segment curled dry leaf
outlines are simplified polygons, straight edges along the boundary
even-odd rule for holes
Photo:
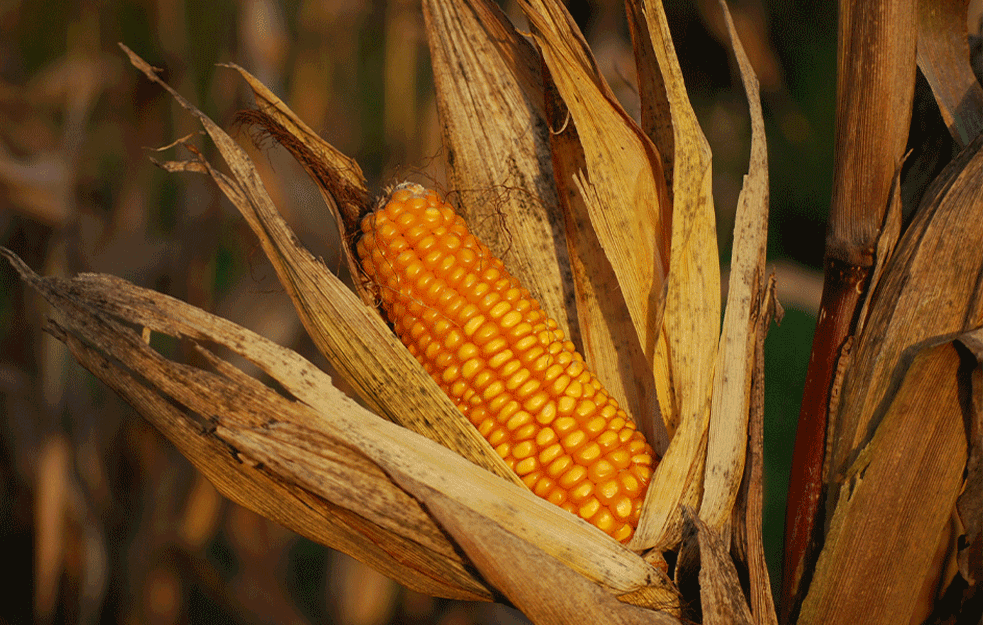
[[[37,277],[12,254],[3,251],[24,279],[56,308],[64,321],[52,330],[71,347],[81,361],[137,407],[178,446],[227,496],[313,539],[366,560],[409,587],[440,596],[490,600],[494,595],[459,552],[462,545],[450,542],[443,527],[456,521],[440,511],[465,509],[475,526],[508,533],[513,544],[529,543],[552,562],[612,595],[641,593],[651,608],[672,609],[678,601],[665,575],[594,528],[524,489],[508,484],[437,444],[372,414],[332,386],[328,377],[300,356],[234,324],[173,299],[108,276],[87,274],[70,281]],[[164,359],[126,323],[191,341],[217,371],[201,370]],[[221,360],[208,348],[216,344],[233,351],[259,367],[287,391],[287,398]]]

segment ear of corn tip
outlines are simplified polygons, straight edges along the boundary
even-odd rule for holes
[[[434,192],[414,183],[399,185],[378,209],[362,218],[362,236],[356,246],[363,270],[375,288],[384,312],[405,345],[518,476],[535,494],[584,518],[619,541],[626,542],[636,529],[645,492],[657,460],[653,451],[615,400],[610,397],[556,324],[489,250],[471,234],[463,219]]]

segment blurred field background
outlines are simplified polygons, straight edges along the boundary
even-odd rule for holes
[[[443,184],[442,151],[420,7],[410,0],[127,0],[81,1],[0,0],[0,244],[13,250],[40,274],[69,276],[89,271],[110,273],[171,295],[244,325],[327,366],[314,349],[248,228],[215,188],[201,176],[166,174],[149,163],[147,151],[199,130],[191,118],[126,63],[116,44],[124,43],[160,69],[167,82],[229,130],[236,111],[251,105],[242,81],[215,63],[237,62],[262,80],[328,141],[359,161],[373,189],[407,177]],[[44,303],[23,289],[6,263],[0,266],[0,555],[12,577],[0,589],[0,623],[337,623],[347,625],[438,623],[445,625],[524,622],[519,614],[503,606],[447,602],[411,593],[343,555],[313,544],[225,500],[149,425],[71,359],[62,345],[43,332]],[[767,347],[767,543],[773,575],[778,571],[788,464],[820,288],[822,247],[831,180],[835,75],[835,11],[832,4],[769,0],[734,0],[730,5],[761,81],[771,164],[770,260],[777,271],[786,320],[769,335]],[[692,100],[712,146],[722,259],[729,258],[728,236],[750,146],[747,106],[722,39],[717,1],[667,2],[670,23]],[[276,145],[252,148],[246,130],[237,131],[241,143],[253,153],[275,201],[304,242],[331,267],[340,265],[326,207],[299,167]],[[615,91],[630,112],[637,111],[633,59],[621,2],[576,0],[570,6]],[[524,29],[515,4],[505,3],[506,12]],[[206,155],[215,156],[207,140],[198,141]]]

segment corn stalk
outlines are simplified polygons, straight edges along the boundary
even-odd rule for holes
[[[837,95],[836,167],[826,252],[826,279],[799,423],[787,511],[782,603],[782,622],[821,623],[973,622],[973,607],[959,620],[968,598],[977,593],[980,513],[978,502],[980,437],[978,401],[973,381],[978,372],[974,338],[982,320],[978,292],[981,266],[978,179],[981,89],[970,68],[965,4],[879,0],[840,2]],[[916,65],[929,82],[952,137],[963,149],[930,186],[906,228],[902,228],[901,173],[914,93]]]

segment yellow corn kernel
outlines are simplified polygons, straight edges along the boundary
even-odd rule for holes
[[[405,184],[396,188],[382,207],[364,217],[360,226],[363,234],[356,247],[365,276],[373,286],[384,313],[405,345],[526,485],[538,495],[587,520],[619,541],[629,541],[637,525],[641,506],[657,457],[616,401],[610,398],[573,346],[531,296],[481,242],[477,240],[451,206],[419,185]]]

